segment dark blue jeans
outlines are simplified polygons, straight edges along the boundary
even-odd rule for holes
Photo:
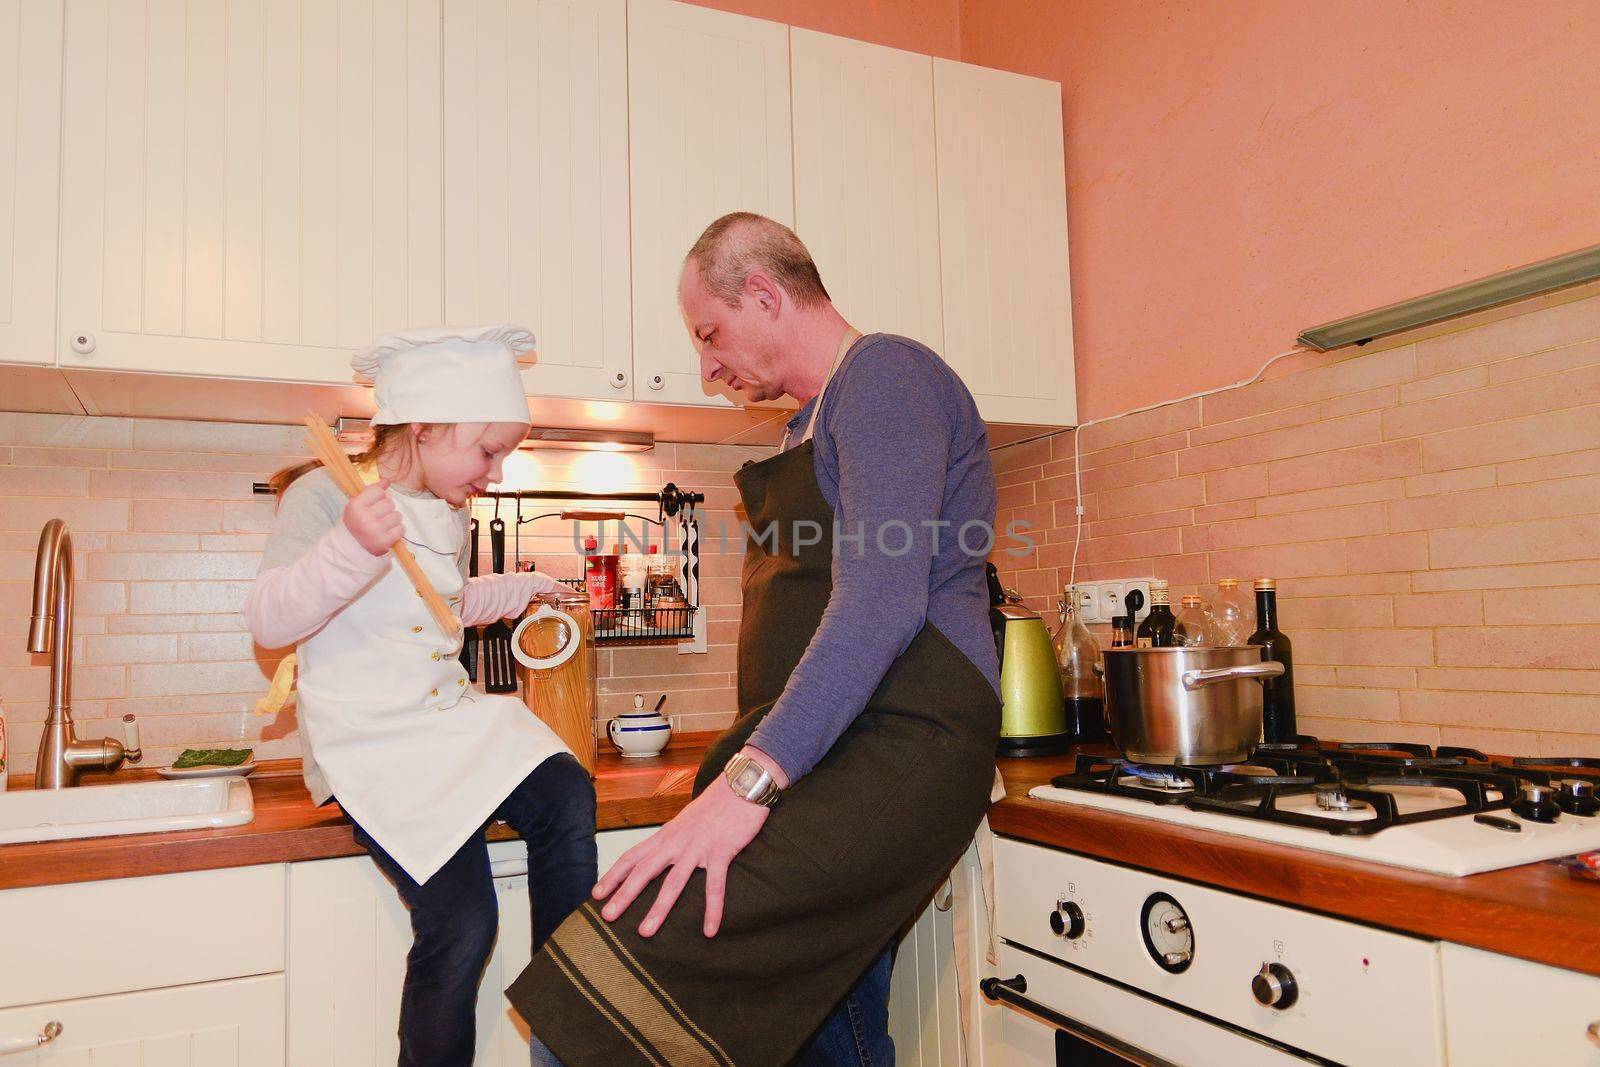
[[[791,1067],[894,1067],[894,1046],[888,1032],[888,1006],[895,945],[891,943],[877,959],[816,1032],[792,1063]]]
[[[394,885],[410,912],[414,941],[408,957],[399,1018],[400,1067],[472,1067],[475,1044],[475,1007],[482,974],[493,949],[498,923],[498,910],[486,840],[477,832],[427,883],[419,885],[357,824],[354,836]],[[588,774],[572,756],[563,753],[546,760],[515,788],[493,815],[510,825],[527,843],[533,952],[537,951],[558,926],[587,896],[598,878],[595,833],[595,795]]]

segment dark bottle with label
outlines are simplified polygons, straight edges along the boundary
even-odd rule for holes
[[[1168,581],[1160,579],[1151,579],[1150,584],[1151,609],[1148,615],[1140,622],[1135,635],[1135,647],[1172,647],[1175,642],[1176,619],[1170,608]]]
[[[1258,626],[1248,639],[1248,644],[1262,647],[1262,659],[1283,663],[1284,673],[1279,677],[1267,680],[1263,687],[1263,740],[1268,743],[1288,743],[1297,736],[1292,670],[1291,642],[1277,627],[1276,600],[1276,584],[1274,579],[1257,579],[1254,584]]]

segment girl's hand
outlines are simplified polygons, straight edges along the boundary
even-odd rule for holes
[[[373,556],[381,556],[403,537],[403,523],[397,508],[386,492],[389,482],[382,480],[368,486],[359,494],[348,501],[343,514],[344,524],[360,545]]]

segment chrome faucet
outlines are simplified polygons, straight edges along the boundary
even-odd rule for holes
[[[137,722],[131,714],[123,717],[126,744],[113,739],[88,740],[76,738],[71,713],[71,676],[73,580],[72,541],[64,521],[51,518],[41,532],[37,554],[28,645],[29,652],[50,654],[49,701],[47,719],[40,745],[35,778],[36,789],[58,789],[76,785],[79,775],[88,768],[115,772],[126,761],[137,762],[143,757],[139,747]]]

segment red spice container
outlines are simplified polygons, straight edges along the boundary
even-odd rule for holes
[[[584,539],[584,569],[585,587],[589,598],[591,610],[610,610],[615,609],[619,562],[617,554],[599,553],[597,538],[591,534]]]

